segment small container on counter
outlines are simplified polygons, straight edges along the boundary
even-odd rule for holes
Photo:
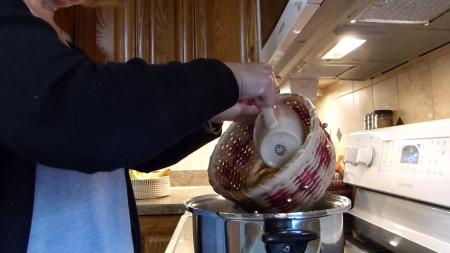
[[[378,128],[389,127],[393,125],[392,118],[393,120],[393,111],[391,110],[376,110],[375,109],[374,114],[376,118],[375,121],[374,128]]]
[[[368,126],[368,120],[369,114],[366,114],[364,118],[364,130],[368,130],[369,129]]]
[[[378,127],[378,115],[374,113],[371,113],[371,129],[377,129]]]
[[[364,120],[364,130],[376,129],[379,128],[388,127],[393,125],[392,118],[393,120],[393,111],[391,110],[375,110],[375,111],[365,115]]]
[[[373,129],[373,123],[372,125],[373,119],[373,113],[369,113],[371,114],[368,114],[368,124],[367,122],[368,126],[368,130]]]

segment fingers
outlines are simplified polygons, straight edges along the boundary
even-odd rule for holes
[[[273,66],[263,63],[252,63],[248,64],[234,63],[224,63],[230,68],[234,75],[239,86],[239,95],[240,99],[251,99],[257,107],[266,106],[270,106],[279,102],[279,94],[277,94],[275,90],[278,85],[274,72]]]
[[[211,121],[216,122],[229,121],[233,121],[238,119],[242,117],[256,116],[258,115],[260,111],[258,107],[251,105],[250,105],[243,103],[238,103],[221,113],[212,118]]]
[[[240,110],[240,117],[257,116],[259,114],[260,110],[259,108],[255,106],[251,106],[243,104],[239,104]]]
[[[278,104],[280,100],[280,94],[276,92],[276,89],[278,85],[277,81],[273,72],[263,80],[260,82],[264,84],[261,88],[261,92],[257,96],[253,98],[253,100],[256,106],[260,107],[264,107],[271,106],[275,104]]]
[[[281,100],[281,94],[277,92],[275,94],[274,104],[273,102],[274,105],[279,104],[280,104]]]
[[[253,101],[254,105],[260,108],[274,105],[279,104],[281,99],[281,95],[279,93],[275,92],[273,93],[271,93],[271,95],[267,97],[263,98],[264,97],[259,97],[253,98]]]

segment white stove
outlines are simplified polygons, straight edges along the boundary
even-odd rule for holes
[[[346,153],[346,165],[344,177],[344,182],[358,187],[353,208],[344,215],[344,223],[343,228],[345,240],[345,253],[357,253],[366,252],[387,253],[391,252],[400,253],[450,253],[450,119],[357,132],[350,135],[349,144]],[[194,253],[192,217],[188,213],[183,215],[165,253]]]
[[[349,145],[347,149],[345,159],[346,165],[343,182],[358,186],[353,208],[349,213],[380,228],[389,231],[399,239],[389,241],[364,236],[386,246],[393,252],[407,252],[396,248],[401,240],[408,240],[416,243],[433,252],[450,252],[450,188],[450,119],[408,125],[377,129],[350,134]]]

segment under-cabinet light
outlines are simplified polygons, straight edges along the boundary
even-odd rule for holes
[[[340,59],[357,48],[363,44],[366,40],[362,40],[350,38],[344,38],[334,47],[326,54],[322,57],[322,59],[327,60],[336,59]]]

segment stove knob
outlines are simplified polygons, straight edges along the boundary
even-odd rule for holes
[[[374,156],[374,149],[370,147],[359,147],[357,151],[356,162],[357,164],[361,164],[367,167],[370,167],[372,164]]]
[[[345,152],[344,161],[345,163],[349,163],[355,166],[357,165],[356,159],[357,157],[357,148],[355,147],[350,146],[348,147],[347,147]]]

